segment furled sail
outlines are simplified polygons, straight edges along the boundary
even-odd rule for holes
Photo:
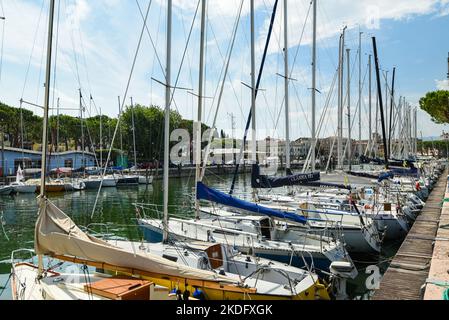
[[[41,199],[40,203],[39,216],[36,224],[35,235],[35,249],[36,253],[41,255],[73,257],[94,262],[99,262],[115,266],[148,272],[165,276],[180,277],[189,279],[230,283],[236,283],[236,281],[225,276],[222,276],[212,272],[195,269],[181,264],[176,263],[149,253],[138,253],[131,252],[121,249],[85,233],[80,229],[76,225],[68,216],[47,199]]]
[[[318,172],[313,173],[303,174],[290,175],[282,177],[271,177],[264,175],[260,175],[260,168],[258,164],[254,164],[252,168],[252,178],[251,180],[252,184],[252,188],[269,189],[274,188],[278,188],[286,186],[292,186],[303,185],[307,183],[319,181],[320,179],[320,173]]]
[[[283,211],[276,210],[258,205],[258,204],[245,201],[224,193],[217,190],[211,189],[199,181],[197,184],[197,200],[204,200],[213,202],[227,206],[244,210],[262,215],[284,219],[286,219],[304,224],[308,221],[306,218],[295,214]]]

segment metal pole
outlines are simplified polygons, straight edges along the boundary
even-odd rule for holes
[[[79,89],[79,95],[80,111],[80,115],[81,133],[81,141],[82,155],[82,159],[81,161],[83,170],[85,173],[85,144],[84,133],[83,114],[82,95],[81,89]]]
[[[389,149],[389,138],[388,140],[389,132],[389,125],[388,127],[389,121],[389,108],[388,103],[389,99],[388,98],[389,94],[388,87],[388,75],[389,71],[385,71],[385,119],[386,131],[387,147],[388,155],[390,158]]]
[[[389,167],[387,146],[386,135],[386,131],[384,118],[384,114],[382,96],[381,81],[379,67],[379,62],[377,50],[376,38],[374,37],[372,38],[373,46],[374,56],[376,71],[377,84],[378,92],[378,97],[379,107],[381,118],[382,130],[383,136],[384,150],[385,166],[387,170]]]
[[[201,164],[201,141],[202,139],[201,134],[201,130],[203,102],[203,96],[204,74],[204,59],[205,49],[206,15],[206,0],[202,0],[201,28],[200,52],[199,71],[199,87],[198,104],[197,117],[196,140],[196,149],[195,159],[196,167],[196,185],[201,179],[201,172],[200,168]],[[195,210],[196,219],[199,219],[200,212],[199,201],[196,196],[198,194],[195,194]],[[195,188],[195,193],[197,193],[197,188]]]
[[[372,143],[372,68],[371,55],[369,55],[369,144],[368,142],[369,150],[370,150]],[[369,153],[369,157],[371,157],[371,150]]]
[[[316,161],[315,157],[316,151],[316,138],[317,140],[316,133],[316,49],[317,27],[317,0],[313,0],[313,35],[312,58],[312,115],[312,139],[311,162],[312,164],[311,169],[313,173],[315,171]]]
[[[102,113],[101,108],[99,109],[100,115],[100,164],[103,169],[103,142],[102,125]],[[103,173],[103,170],[102,171]]]
[[[351,172],[352,168],[352,149],[351,128],[351,93],[350,86],[351,82],[350,71],[350,49],[346,49],[347,57],[347,103],[348,131],[348,155],[349,169]]]
[[[342,85],[342,62],[343,58],[342,51],[343,33],[340,37],[339,44],[339,52],[338,75],[338,120],[337,137],[338,135],[337,144],[337,158],[338,169],[341,170],[342,168],[342,89],[341,91]]]
[[[169,139],[170,131],[170,109],[171,87],[171,53],[172,19],[172,0],[168,0],[167,9],[167,32],[166,55],[166,81],[165,88],[166,86],[165,99],[165,118],[164,141],[164,166],[163,189],[163,208],[164,212],[163,231],[163,241],[164,243],[168,241],[168,201],[169,195],[168,191],[169,181],[169,149],[170,143]]]
[[[119,126],[120,138],[120,164],[123,165],[123,142],[122,127],[120,122]],[[119,95],[118,97],[119,114],[119,118],[121,118],[122,114],[121,100]]]
[[[4,135],[5,135],[3,127],[2,126],[1,137],[1,148],[2,152],[1,152],[2,170],[2,175],[4,183],[6,184],[6,176],[5,163],[5,159],[4,152],[5,154],[4,145]]]
[[[389,150],[389,155],[391,155],[391,147],[392,147],[391,143],[392,133],[393,117],[394,111],[393,113],[394,107],[394,103],[395,83],[396,69],[394,66],[393,70],[392,83],[391,94],[390,109],[389,128],[389,132],[388,136],[389,138],[388,142]]]
[[[256,73],[255,66],[255,11],[254,0],[250,0],[250,8],[251,12],[250,16],[251,32],[251,86],[252,118],[252,149],[251,147],[252,155],[252,163],[255,164],[257,163],[257,143],[256,138],[257,140],[256,129],[256,76],[255,71]]]
[[[359,143],[358,150],[359,158],[362,154],[362,143],[361,145],[362,139],[362,73],[362,51],[361,53],[362,47],[362,36],[363,32],[359,32],[359,82],[358,86],[359,92],[358,106],[359,136]]]
[[[289,50],[288,35],[288,0],[284,0],[284,75],[285,109],[285,115],[286,137],[286,171],[288,175],[291,168],[290,149],[290,137],[289,104],[289,59],[288,54]]]
[[[344,99],[343,95],[344,89],[343,90],[344,72],[344,58],[345,36],[345,31],[347,27],[345,26],[343,29],[342,34],[340,39],[339,58],[339,98],[338,105],[339,103],[338,118],[338,143],[337,147],[338,151],[338,166],[339,170],[343,169],[344,160],[343,147],[343,108],[344,108],[343,104]]]
[[[133,141],[134,162],[134,166],[136,170],[137,168],[137,160],[136,143],[135,126],[135,121],[134,108],[133,99],[134,98],[130,97],[131,102],[132,120]]]
[[[50,0],[49,24],[48,27],[47,54],[46,69],[45,90],[44,107],[43,124],[42,149],[41,172],[40,197],[41,200],[40,205],[44,206],[44,199],[46,195],[46,172],[48,145],[48,123],[49,109],[50,95],[51,73],[52,51],[53,29],[54,20],[54,16],[55,0]],[[43,269],[43,257],[40,253],[38,256],[38,278],[42,277]]]

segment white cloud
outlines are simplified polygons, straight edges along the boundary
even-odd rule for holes
[[[436,80],[436,85],[438,90],[449,90],[449,80]]]

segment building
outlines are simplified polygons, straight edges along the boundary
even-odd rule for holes
[[[445,141],[449,141],[449,133],[445,133],[443,130],[443,134],[441,136],[441,140]]]
[[[0,150],[1,155],[0,160],[0,176],[11,176],[15,174],[19,165],[24,169],[29,170],[36,169],[37,172],[41,167],[41,161],[42,153],[38,151],[27,150],[9,147],[5,147],[4,150]],[[83,158],[83,151],[66,151],[68,152],[54,153],[48,156],[48,169],[51,170],[59,168],[73,168],[75,169],[83,167],[91,167],[96,166],[95,154],[86,151]]]

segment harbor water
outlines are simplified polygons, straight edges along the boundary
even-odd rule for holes
[[[96,212],[92,213],[97,194],[96,190],[89,190],[49,195],[51,200],[80,226],[84,226],[99,232],[111,234],[115,236],[138,241],[142,240],[142,233],[137,226],[135,203],[139,203],[161,205],[163,196],[161,181],[154,181],[154,185],[146,186],[119,188],[104,188],[100,191]],[[0,216],[2,228],[0,230],[0,294],[0,300],[12,299],[9,287],[10,257],[12,251],[24,248],[33,250],[34,242],[34,228],[38,209],[36,195],[18,195],[9,197],[0,197]],[[365,298],[369,291],[365,283],[368,276],[364,270],[371,265],[379,265],[381,271],[386,270],[390,258],[394,256],[401,243],[385,243],[381,256],[357,257],[352,257],[359,270],[359,277],[348,284],[348,291],[352,298]],[[169,198],[170,214],[185,217],[193,217],[192,198],[194,183],[194,176],[180,179],[172,179],[170,183]],[[236,196],[246,200],[251,194],[251,175],[242,175],[238,177],[236,188]],[[232,181],[232,176],[219,177],[215,176],[206,178],[207,184],[219,190],[227,191]],[[106,226],[95,224],[105,224]]]

